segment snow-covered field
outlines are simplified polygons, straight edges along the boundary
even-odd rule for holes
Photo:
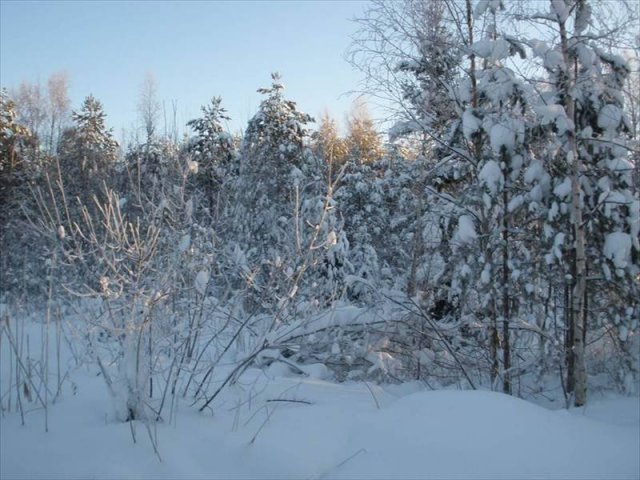
[[[44,432],[43,410],[28,413],[23,427],[18,412],[3,413],[0,423],[0,478],[198,478],[514,478],[635,479],[640,477],[640,399],[601,394],[593,397],[586,409],[552,410],[509,396],[485,391],[427,390],[420,383],[380,386],[359,382],[339,384],[321,379],[322,375],[299,376],[289,373],[283,364],[275,364],[265,370],[249,369],[238,384],[227,390],[211,411],[200,413],[185,400],[177,406],[177,414],[151,430],[157,438],[161,462],[154,453],[147,431],[141,423],[116,423],[110,419],[110,407],[104,384],[94,368],[77,368],[65,385],[65,394],[49,409],[49,433]],[[7,361],[1,369],[6,376]],[[137,442],[132,441],[132,425]]]

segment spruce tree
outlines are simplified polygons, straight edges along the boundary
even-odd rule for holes
[[[237,161],[237,154],[235,145],[232,137],[225,129],[222,122],[231,119],[226,115],[226,111],[221,105],[221,98],[213,97],[209,105],[201,107],[202,117],[190,121],[186,124],[195,131],[195,135],[188,144],[188,151],[190,155],[190,168],[196,170],[196,188],[201,189],[204,195],[206,207],[210,218],[217,219],[224,208],[229,192],[224,192],[223,187]]]

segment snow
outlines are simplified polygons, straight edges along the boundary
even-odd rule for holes
[[[569,16],[570,10],[566,4],[564,0],[551,0],[551,12],[555,14],[560,22],[565,22]]]
[[[539,160],[534,160],[530,165],[525,172],[524,177],[525,182],[530,184],[537,180],[540,180],[543,176],[545,172],[543,162]]]
[[[475,8],[474,14],[477,18],[478,17],[482,16],[486,11],[489,6],[490,1],[488,0],[479,0]]]
[[[548,105],[538,105],[534,107],[534,109],[541,125],[548,125],[554,123],[558,134],[561,135],[569,129],[571,125],[563,106],[558,104],[550,104]]]
[[[295,187],[299,187],[302,183],[304,180],[304,175],[302,171],[298,168],[294,166],[291,170],[290,175],[292,182]],[[282,144],[281,147],[283,147]]]
[[[490,265],[485,265],[480,278],[482,284],[487,285],[489,284],[491,280],[490,269]]]
[[[197,291],[202,295],[204,295],[206,291],[209,282],[210,274],[208,270],[200,270],[196,276],[195,280],[194,285]]]
[[[604,191],[599,195],[598,199],[598,203],[604,204],[604,213],[606,217],[611,218],[612,213],[618,205],[626,205],[631,203],[629,198],[620,191]]]
[[[388,134],[391,141],[393,141],[406,135],[420,130],[422,127],[420,123],[411,119],[410,121],[401,121],[394,124],[389,130]]]
[[[461,275],[464,279],[464,277],[468,277],[472,272],[472,271],[468,264],[465,263],[461,268]]]
[[[562,248],[564,244],[565,240],[565,234],[561,232],[560,232],[555,235],[552,250],[554,256],[560,261],[562,260]]]
[[[638,238],[640,235],[640,200],[634,200],[629,206],[629,215],[627,219],[630,228],[630,232],[633,239],[634,246],[636,250],[640,250],[640,241]]]
[[[400,476],[441,477],[455,475],[478,478],[584,477],[593,478],[610,475],[632,476],[615,462],[622,449],[636,461],[638,440],[629,428],[627,439],[631,444],[623,445],[607,430],[611,427],[561,412],[550,413],[520,400],[489,392],[463,392],[441,391],[409,395],[382,411],[363,416],[375,433],[368,436],[357,436],[366,452],[344,466],[337,478],[359,475],[391,478]],[[585,442],[582,436],[594,434],[598,429],[602,436],[595,443]],[[401,447],[394,451],[394,461],[390,463],[388,445]],[[574,451],[573,435],[582,440]]]
[[[178,250],[181,254],[182,253],[186,252],[189,248],[191,244],[191,236],[188,234],[184,234],[186,235],[183,235],[178,246]]]
[[[329,370],[327,366],[321,363],[311,364],[302,366],[301,368],[310,379],[323,380],[331,379],[333,376],[332,372]]]
[[[393,357],[388,353],[380,351],[372,351],[367,354],[366,359],[373,364],[369,369],[370,374],[378,370],[386,373],[390,373],[394,375],[398,374],[402,367],[399,361]]]
[[[477,41],[472,44],[470,48],[471,52],[478,57],[485,59],[492,63],[509,58],[513,54],[518,54],[525,59],[526,53],[515,37],[511,37],[506,35],[498,39],[485,38]],[[500,78],[500,72],[507,70],[503,68],[499,68],[493,71],[497,74],[497,81],[503,81],[508,78]],[[509,69],[509,75],[502,75],[511,79],[512,75]]]
[[[616,158],[612,159],[607,159],[607,168],[614,172],[629,172],[633,171],[634,167],[632,163],[626,159],[622,158]]]
[[[623,114],[621,109],[617,106],[612,104],[606,104],[600,111],[598,115],[598,126],[605,131],[607,135],[611,136],[615,135],[617,129],[621,123]]]
[[[565,67],[564,60],[560,51],[555,50],[551,49],[545,53],[544,58],[544,67],[553,70],[557,68],[564,69]]]
[[[521,195],[517,195],[510,200],[508,206],[508,212],[511,213],[513,212],[522,206],[524,202],[524,197]]]
[[[563,181],[554,188],[553,193],[560,198],[564,198],[568,197],[571,193],[571,181],[569,177],[565,177]]]
[[[476,133],[480,128],[483,122],[478,118],[474,116],[471,110],[467,109],[463,114],[463,134],[467,140],[471,140],[474,133]]]
[[[485,163],[478,175],[480,182],[494,195],[502,188],[503,176],[500,167],[496,161],[490,160]]]
[[[528,195],[531,201],[529,205],[530,212],[536,211],[538,203],[543,199],[543,193],[540,185],[535,185],[530,191]]]
[[[576,17],[574,22],[575,26],[576,33],[580,34],[587,28],[591,21],[591,13],[592,13],[590,5],[585,3],[582,8],[578,8]]]
[[[605,257],[613,261],[616,268],[622,269],[626,267],[630,261],[631,247],[632,243],[630,234],[622,232],[614,232],[606,235],[603,249],[603,253]]]
[[[461,102],[470,102],[472,98],[472,84],[470,79],[465,77],[459,83],[457,90],[457,96]]]
[[[468,215],[461,215],[458,221],[458,227],[456,235],[457,240],[462,243],[469,243],[477,238],[477,234],[475,230],[473,218]]]
[[[554,201],[551,206],[548,213],[548,219],[549,221],[553,221],[558,214],[559,210],[559,208],[558,203]]]
[[[242,401],[241,387],[228,394],[212,415],[199,414],[182,405],[173,423],[159,423],[152,434],[157,435],[161,463],[155,456],[143,426],[135,421],[137,443],[132,443],[130,424],[105,422],[102,383],[93,373],[78,371],[74,377],[79,393],[65,397],[50,409],[50,431],[44,434],[34,412],[23,428],[17,415],[3,415],[0,432],[0,462],[3,479],[44,477],[85,478],[143,477],[270,478],[543,478],[633,479],[640,474],[639,398],[613,397],[595,400],[583,409],[553,411],[503,394],[486,391],[427,391],[418,383],[382,386],[359,383],[337,384],[316,379],[300,378],[281,368],[285,376],[277,375],[274,367],[270,380],[255,368],[246,373],[245,384],[256,387],[250,402]]]
[[[491,56],[493,49],[493,41],[489,39],[483,39],[474,43],[471,47],[471,49],[475,55],[481,58],[488,58]]]
[[[331,230],[327,235],[327,237],[325,241],[325,245],[326,247],[330,247],[336,245],[337,241],[337,236],[335,231]]]
[[[544,408],[526,401],[491,391],[429,390],[419,381],[395,385],[378,385],[362,382],[334,383],[329,369],[321,363],[300,366],[302,375],[282,360],[278,350],[264,350],[257,361],[273,361],[266,369],[250,368],[235,386],[225,390],[209,411],[198,413],[188,398],[177,397],[176,415],[163,414],[164,420],[151,427],[162,461],[156,457],[143,423],[115,423],[108,414],[111,408],[103,380],[94,366],[76,366],[70,351],[63,350],[62,363],[72,367],[60,398],[49,407],[49,431],[45,433],[42,409],[30,410],[22,427],[19,413],[3,411],[0,420],[0,470],[2,479],[29,478],[258,478],[546,478],[633,479],[640,475],[640,398],[593,393],[587,407],[572,410]],[[337,322],[363,316],[364,309],[348,307],[336,310]],[[0,390],[6,391],[8,348],[1,349]],[[378,351],[370,354],[376,368],[393,369],[395,364]],[[25,333],[36,343],[42,325],[29,322]],[[433,351],[421,351],[425,366],[432,360]],[[216,383],[233,367],[221,366]],[[137,442],[133,442],[130,430],[134,429]]]
[[[598,47],[594,46],[593,48],[597,55],[603,60],[611,64],[613,68],[620,70],[629,70],[629,63],[623,56],[613,53],[605,51]]]
[[[596,55],[592,48],[580,42],[576,47],[576,52],[577,52],[580,63],[589,69],[593,65],[596,60]]]
[[[491,127],[490,134],[490,144],[495,155],[500,154],[503,148],[508,152],[511,152],[515,146],[515,129],[513,125],[506,125],[502,123],[497,123]]]
[[[500,60],[510,57],[511,45],[507,40],[500,38],[493,42],[493,47],[489,58],[492,60]]]

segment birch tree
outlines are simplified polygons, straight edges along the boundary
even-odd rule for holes
[[[548,90],[542,97],[544,104],[537,108],[542,124],[552,125],[556,135],[550,146],[550,151],[555,151],[558,171],[553,192],[556,199],[549,216],[553,218],[562,213],[561,202],[567,204],[566,215],[570,228],[555,224],[560,230],[556,237],[565,250],[566,274],[570,281],[567,323],[567,389],[577,407],[587,402],[587,374],[585,344],[590,317],[599,295],[588,288],[593,272],[588,269],[588,263],[600,265],[606,279],[611,279],[607,259],[625,270],[636,271],[630,252],[638,249],[637,230],[637,193],[632,190],[631,166],[623,132],[626,120],[622,112],[622,89],[630,71],[623,58],[607,51],[605,42],[613,37],[616,31],[624,31],[622,24],[614,25],[598,24],[602,19],[594,15],[592,4],[585,0],[563,1],[550,1],[549,11],[532,14],[530,18],[551,28],[550,46],[546,41],[532,41],[532,48],[548,75]],[[609,292],[615,286],[611,281],[605,281],[604,288]],[[612,237],[620,239],[624,245],[611,246]],[[632,290],[638,289],[632,273],[629,279]],[[633,316],[636,308],[633,301],[626,310]]]

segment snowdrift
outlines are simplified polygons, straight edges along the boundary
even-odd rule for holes
[[[255,368],[246,374],[244,386],[231,389],[216,407],[213,415],[202,415],[182,407],[174,423],[156,426],[162,463],[155,457],[143,426],[135,421],[137,444],[132,442],[129,424],[112,423],[106,419],[103,386],[93,374],[77,378],[79,395],[67,397],[51,409],[51,432],[44,433],[34,414],[23,428],[17,415],[5,415],[0,426],[0,462],[2,478],[71,477],[96,478],[166,476],[221,478],[508,478],[637,478],[640,474],[639,398],[620,398],[595,401],[585,409],[552,411],[506,395],[481,391],[424,391],[416,384],[382,387],[360,383],[342,384],[292,377],[268,378]],[[252,396],[247,396],[246,385],[251,385]]]

